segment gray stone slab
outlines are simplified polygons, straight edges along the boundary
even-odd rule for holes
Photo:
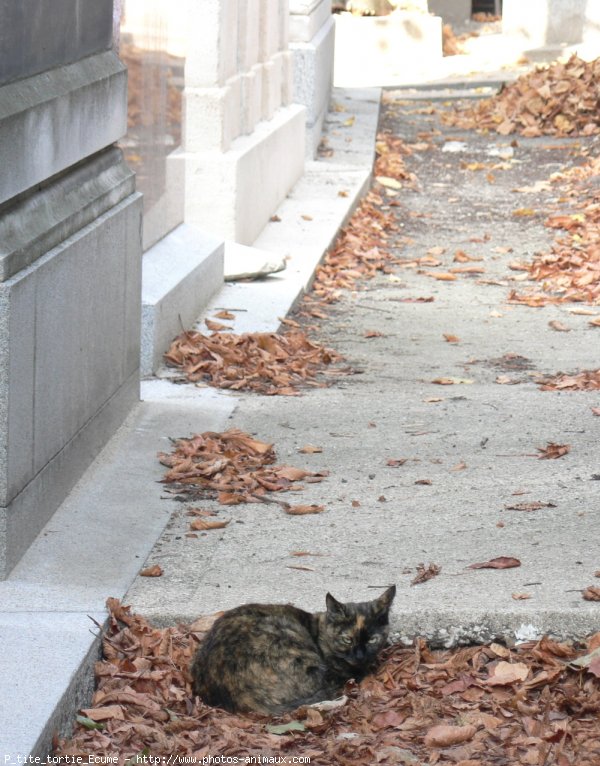
[[[3,650],[0,660],[0,676],[2,680],[2,704],[0,708],[0,725],[3,760],[10,764],[25,763],[27,756],[45,758],[51,747],[53,735],[72,724],[73,711],[89,702],[93,686],[93,664],[99,653],[99,643],[92,638],[90,631],[98,632],[90,617],[102,623],[105,618],[105,612],[95,612],[88,616],[82,613],[26,614],[0,612],[0,640]]]
[[[112,50],[85,58],[81,61],[5,85],[0,88],[0,165],[3,169],[0,179],[0,203],[5,202],[85,158],[109,146],[125,134],[127,113],[126,87],[126,70]]]
[[[23,0],[1,0],[0,5],[0,17],[2,21],[0,28],[0,84],[25,78],[78,60],[110,48],[112,41],[112,0]]]
[[[0,283],[3,365],[0,381],[0,414],[4,422],[0,452],[0,513],[3,517],[1,572],[6,574],[112,434],[137,398],[139,369],[141,254],[140,227],[141,195],[132,194],[7,281]]]
[[[30,265],[36,259],[87,225],[135,191],[135,175],[124,162],[121,150],[111,147],[19,201],[0,217],[0,283]]]
[[[223,242],[200,229],[186,224],[181,224],[144,254],[142,268],[142,338],[140,367],[142,376],[151,375],[161,364],[163,355],[173,339],[184,328],[189,328],[210,298],[223,285]]]
[[[330,98],[333,73],[333,59],[335,36],[335,23],[331,14],[326,21],[311,40],[307,42],[291,42],[289,47],[293,57],[293,98],[296,103],[303,104],[307,110],[307,125],[313,125],[326,108]]]

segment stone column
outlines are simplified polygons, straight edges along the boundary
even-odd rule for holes
[[[290,65],[283,19],[284,7],[278,0],[188,0],[189,37],[185,73],[183,150],[180,157],[185,166],[185,221],[224,238],[246,244],[252,243],[303,171],[304,153],[304,108],[289,103]]]
[[[138,399],[139,372],[141,217],[140,195],[135,192],[134,177],[114,144],[126,131],[126,72],[112,49],[113,0],[0,0],[0,19],[10,34],[0,36],[0,407],[0,578],[8,573]]]
[[[290,46],[293,56],[293,100],[304,105],[307,110],[307,135],[306,146],[307,156],[314,157],[320,142],[323,124],[329,106],[333,77],[335,27],[331,9],[331,0],[289,0],[289,20]]]
[[[565,44],[592,43],[597,46],[600,39],[600,3],[588,0],[529,0],[525,3],[518,0],[503,0],[502,33],[518,37],[531,48]]]

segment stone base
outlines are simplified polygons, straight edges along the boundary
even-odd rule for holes
[[[142,265],[142,337],[140,370],[143,377],[152,375],[160,366],[164,354],[174,337],[184,329],[190,328],[212,295],[223,283],[223,242],[188,224],[182,224],[144,254]]]
[[[529,0],[525,2],[518,0],[504,0],[503,9],[502,30],[504,34],[521,38],[532,48],[551,45],[598,41],[600,37],[600,8],[598,3],[585,0]]]
[[[442,59],[442,18],[416,12],[395,12],[385,17],[360,17],[345,12],[336,16],[336,32],[334,81],[335,87],[360,87],[408,82],[417,72],[426,71]]]
[[[185,205],[185,221],[224,239],[230,239],[243,244],[252,244],[273,213],[303,172],[305,137],[305,108],[296,104],[277,110],[273,119],[259,123],[251,135],[237,138],[227,152],[212,151],[195,153],[182,152],[178,154],[180,161],[185,163],[186,176]]]
[[[0,578],[8,573],[136,401],[139,371],[141,228],[141,195],[132,192],[110,207],[110,186],[119,198],[128,188],[129,180],[121,163],[109,164],[104,175],[96,175],[96,159],[92,160],[90,178],[106,184],[103,190],[91,180],[79,208],[68,191],[73,178],[80,180],[81,167],[12,208],[9,214],[17,230],[6,265],[9,274],[22,257],[24,266],[0,285]],[[27,265],[32,253],[22,249],[27,242],[28,225],[31,221],[31,246],[38,250],[45,238],[34,227],[41,215],[55,223],[46,240],[51,244],[60,230],[67,237]],[[64,192],[64,206],[61,212],[58,184]]]
[[[323,122],[328,109],[333,77],[333,69],[335,38],[335,22],[331,15],[309,42],[290,42],[290,49],[293,55],[293,100],[305,106],[307,110],[307,131],[306,154],[313,159],[321,138]]]

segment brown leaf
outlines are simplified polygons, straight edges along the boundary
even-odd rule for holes
[[[215,332],[226,330],[231,328],[221,323],[212,320],[207,318],[205,320],[205,324],[208,329]]]
[[[460,338],[458,336],[450,334],[445,334],[444,332],[443,336],[448,343],[458,343],[460,342]]]
[[[476,261],[481,261],[484,259],[481,257],[477,257],[471,256],[461,250],[457,250],[454,256],[453,261],[462,263]]]
[[[511,557],[501,556],[485,562],[477,563],[468,566],[469,569],[482,569],[486,568],[499,569],[504,569],[522,566],[519,559]]]
[[[287,514],[292,515],[300,515],[315,514],[323,512],[325,510],[324,506],[315,504],[311,504],[309,505],[291,505],[284,509]]]
[[[454,726],[452,725],[441,724],[432,727],[425,735],[424,742],[425,746],[431,748],[445,748],[466,742],[472,739],[478,729],[473,725]]]
[[[315,570],[316,569],[310,567],[304,566],[286,565],[286,568],[302,571],[314,572]]]
[[[197,531],[203,531],[207,530],[225,528],[230,522],[230,520],[218,520],[214,519],[196,518],[190,524],[190,529]]]
[[[429,479],[420,479],[413,482],[417,485],[432,485],[432,481]]]
[[[457,464],[453,466],[450,470],[455,472],[463,470],[467,468],[467,464],[463,461],[462,461]]]
[[[570,332],[571,328],[568,327],[559,321],[557,320],[551,320],[548,324],[553,330],[561,332]]]
[[[139,571],[139,575],[143,577],[159,577],[163,575],[163,570],[160,565],[156,564]]]
[[[566,444],[562,445],[550,442],[543,448],[538,447],[537,450],[540,454],[538,456],[539,459],[556,459],[561,457],[570,452],[570,445]]]
[[[323,448],[319,447],[308,444],[297,450],[300,453],[306,454],[310,454],[323,453]]]
[[[457,278],[455,274],[447,272],[437,272],[426,271],[424,274],[437,280],[442,281],[455,281]]]
[[[600,601],[600,587],[594,586],[589,586],[584,590],[582,594],[584,599],[590,601]]]
[[[387,710],[387,711],[376,713],[371,720],[371,725],[374,730],[377,731],[387,728],[395,728],[401,725],[406,720],[406,715],[397,710]]]
[[[351,502],[351,506],[354,508],[361,507],[361,505],[360,501],[356,500],[352,500]]]
[[[422,562],[416,566],[416,575],[411,582],[411,586],[422,583],[431,579],[439,574],[441,570],[441,566],[431,563],[426,567]]]
[[[386,465],[393,467],[401,466],[405,464],[408,460],[408,458],[403,458],[395,459],[391,458],[386,461]]]
[[[600,407],[591,407],[591,410],[594,416],[600,416]]]
[[[120,705],[109,705],[107,706],[102,706],[93,708],[83,709],[81,711],[84,716],[96,722],[100,722],[112,719],[123,720],[125,719],[123,707]]]
[[[382,337],[385,335],[380,331],[376,330],[367,330],[363,333],[363,337],[367,338]]]
[[[507,510],[525,511],[529,512],[538,510],[544,508],[553,508],[557,506],[553,503],[547,503],[539,501],[534,501],[530,502],[518,503],[511,505],[504,505]]]
[[[512,684],[520,681],[524,681],[529,675],[529,667],[524,663],[518,662],[512,663],[500,660],[493,670],[492,674],[487,680],[487,685],[492,686],[503,686]]]
[[[531,594],[525,593],[520,593],[516,592],[511,594],[512,599],[515,600],[527,600],[531,598]]]

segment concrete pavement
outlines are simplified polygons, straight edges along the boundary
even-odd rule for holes
[[[132,607],[159,624],[184,621],[247,601],[290,601],[310,610],[322,609],[327,590],[343,600],[367,599],[392,582],[399,586],[392,617],[394,635],[408,642],[418,635],[445,646],[500,638],[509,642],[528,635],[582,636],[599,629],[600,607],[582,599],[581,590],[594,583],[599,564],[595,542],[600,533],[598,444],[600,421],[590,410],[600,403],[599,392],[541,392],[533,375],[598,368],[598,329],[588,325],[589,317],[569,313],[569,304],[538,309],[507,303],[509,290],[524,287],[507,263],[527,260],[550,245],[554,233],[543,226],[544,216],[560,191],[514,192],[548,176],[573,159],[568,151],[587,142],[519,138],[475,135],[442,127],[432,109],[442,108],[449,91],[434,101],[401,90],[386,94],[385,128],[420,146],[406,163],[418,176],[417,188],[392,197],[398,226],[396,255],[408,259],[424,256],[432,247],[445,248],[438,272],[461,265],[451,261],[457,249],[482,260],[483,274],[461,275],[453,282],[438,281],[424,273],[435,269],[398,268],[395,275],[383,275],[333,305],[330,319],[319,322],[314,336],[335,348],[361,373],[293,398],[221,393],[237,405],[229,423],[275,445],[279,463],[331,471],[327,479],[294,495],[294,502],[325,504],[326,513],[292,518],[273,505],[221,506],[213,502],[200,503],[232,522],[225,528],[188,539],[185,506],[178,509],[148,559],[165,569],[161,578],[137,578],[125,597]],[[518,557],[522,566],[505,570],[467,568],[500,556]],[[570,445],[570,453],[557,460],[539,460],[537,450],[550,442]],[[419,563],[440,565],[441,573],[426,583],[410,586]],[[243,329],[274,329],[274,324],[252,323],[253,310],[244,314]],[[214,307],[236,308],[238,294],[221,294]],[[549,505],[534,511],[509,510],[507,506],[530,502]],[[249,302],[269,287],[239,286]],[[298,449],[307,442],[323,448],[319,455],[298,454]],[[478,165],[499,164],[490,181]],[[552,319],[567,325],[571,332],[557,332],[548,325]],[[523,218],[512,214],[524,206],[536,212]],[[423,133],[430,133],[434,148],[423,148]],[[453,386],[433,383],[439,377],[455,378]],[[314,554],[298,559],[289,554],[299,549]],[[387,466],[388,459],[407,459],[402,466]],[[447,343],[444,334],[457,335],[458,343]],[[404,302],[427,295],[429,303]],[[370,329],[383,333],[379,337],[365,338]]]

